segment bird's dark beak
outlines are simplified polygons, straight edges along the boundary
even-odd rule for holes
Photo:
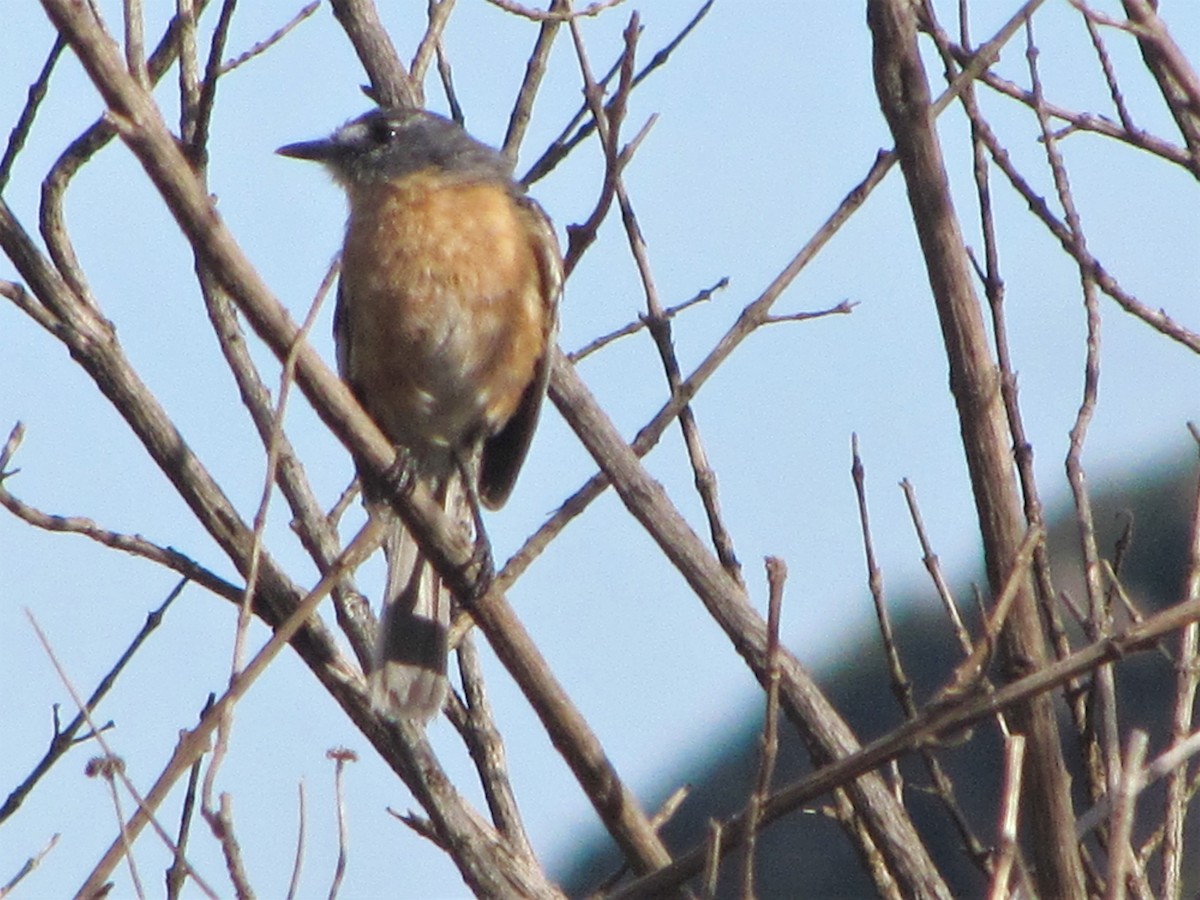
[[[332,159],[337,153],[338,145],[328,139],[317,140],[288,144],[277,149],[276,153],[287,157],[322,162]]]

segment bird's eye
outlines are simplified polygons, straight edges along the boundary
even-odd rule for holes
[[[395,138],[397,133],[397,129],[394,123],[388,119],[384,118],[375,118],[370,123],[370,136],[373,142],[381,145],[391,143]]]

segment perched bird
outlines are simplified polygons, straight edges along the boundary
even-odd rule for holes
[[[450,516],[473,528],[480,505],[495,510],[507,500],[528,449],[546,389],[562,279],[562,256],[548,217],[513,180],[510,161],[444,117],[416,109],[377,109],[347,123],[326,139],[285,145],[279,154],[323,163],[348,196],[349,206],[334,327],[339,370],[363,406],[400,452],[411,474],[425,483]],[[369,514],[387,518],[390,533],[384,545],[388,574],[370,687],[373,706],[391,716],[428,721],[445,701],[450,594],[368,472],[360,472]]]

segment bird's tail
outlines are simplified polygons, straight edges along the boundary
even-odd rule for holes
[[[407,528],[390,507],[383,507],[378,514],[389,516],[389,532],[384,544],[387,567],[387,581],[378,632],[373,669],[369,676],[369,688],[372,705],[378,712],[392,717],[428,721],[440,711],[448,689],[446,678],[451,597],[437,572],[424,556]],[[468,507],[460,476],[456,474],[446,479],[440,491],[445,510],[453,518],[460,518]]]

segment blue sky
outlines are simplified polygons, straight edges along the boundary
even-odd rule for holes
[[[891,596],[914,593],[934,603],[898,487],[903,477],[915,484],[930,535],[949,573],[974,573],[980,550],[937,324],[898,172],[894,172],[776,305],[780,314],[856,301],[853,315],[770,327],[751,337],[701,393],[694,406],[754,601],[765,608],[764,554],[784,556],[790,571],[782,630],[790,648],[811,667],[834,659],[871,616],[849,470],[850,433],[860,435],[878,555]],[[675,323],[682,369],[689,372],[865,173],[888,136],[871,86],[869,37],[860,4],[775,4],[769,15],[726,0],[630,102],[629,135],[655,112],[660,116],[626,175],[664,302],[678,303],[727,275],[731,286]],[[522,578],[509,597],[620,771],[649,806],[680,760],[710,751],[722,728],[757,702],[754,682],[681,579],[611,494],[604,495]],[[286,653],[242,703],[219,787],[231,793],[248,867],[263,896],[284,890],[293,854],[297,781],[307,786],[309,838],[304,897],[326,894],[335,849],[328,747],[347,745],[364,755],[346,774],[352,856],[344,895],[457,896],[466,893],[451,863],[382,811],[412,801],[303,667]],[[202,312],[185,243],[129,153],[114,143],[76,179],[66,210],[94,291],[133,362],[248,519],[260,494],[264,461]],[[272,155],[277,145],[320,135],[366,108],[357,61],[325,8],[280,45],[223,81],[213,130],[211,184],[221,212],[275,293],[301,318],[340,239],[345,201],[321,171]],[[175,575],[72,536],[48,535],[0,515],[0,790],[7,792],[46,750],[52,703],[70,703],[28,625],[25,607],[37,617],[75,683],[87,693],[174,584]],[[7,303],[0,311],[0,430],[21,419],[29,430],[9,489],[37,506],[173,545],[227,575],[231,571],[113,411],[55,341]],[[1200,206],[1187,173],[1101,138],[1076,134],[1063,144],[1091,248],[1130,292],[1200,328]],[[993,181],[1013,352],[1043,495],[1052,504],[1067,496],[1062,460],[1082,388],[1084,317],[1076,270],[999,178]],[[228,604],[189,587],[98,713],[136,783],[146,786],[228,669],[235,616]],[[1102,396],[1083,459],[1096,486],[1187,451],[1185,420],[1198,418],[1198,360],[1104,300]],[[81,774],[90,746],[61,761],[0,839],[0,881],[58,831],[62,842],[25,886],[28,897],[73,891],[115,833],[104,793]],[[551,865],[592,829],[595,817],[513,684],[489,656],[491,690],[534,845]],[[499,143],[535,28],[479,2],[460,4],[445,37],[470,131]],[[567,286],[560,343],[569,350],[638,317],[644,303],[618,218],[611,219]],[[500,561],[595,469],[585,452],[551,408],[511,503],[488,522]],[[68,53],[5,197],[29,228],[35,227],[38,183],[52,159],[101,111],[98,98]],[[581,374],[627,436],[663,404],[665,383],[651,342],[639,334],[582,363]],[[1108,113],[1107,93],[1075,11],[1053,0],[1036,19],[1043,79],[1054,103]],[[37,3],[21,2],[0,11],[0,32],[11,36],[0,94],[0,122],[10,128],[53,37]],[[592,142],[532,190],[563,232],[591,212],[603,162]],[[554,53],[518,168],[532,162],[580,103],[578,68],[565,35]],[[331,504],[351,476],[351,463],[301,400],[292,404],[287,426],[319,495]],[[983,90],[984,109],[1039,192],[1053,194],[1033,114]],[[1107,36],[1138,124],[1173,141],[1176,134],[1129,41]],[[969,244],[980,249],[963,117],[952,107],[941,121],[946,157]],[[676,430],[645,461],[698,531],[704,522]],[[642,60],[678,32],[698,4],[671,1],[643,8]],[[293,9],[266,4],[239,9],[228,46],[236,53],[281,25]],[[595,68],[603,69],[619,50],[629,4],[582,25]],[[315,580],[277,497],[267,536],[272,553],[300,579]],[[420,34],[424,3],[386,4],[385,20],[406,57]],[[1187,52],[1200,59],[1200,7],[1166,2],[1162,13]],[[469,764],[447,722],[429,729],[452,774],[471,784]],[[211,882],[225,884],[214,844],[198,829],[194,860]],[[156,887],[166,855],[148,836],[138,845],[144,880]],[[991,34],[1016,4],[988,3],[972,26],[977,39]],[[1028,81],[1020,37],[998,65],[1008,78]],[[313,332],[313,343],[332,361],[328,307]],[[157,34],[171,5],[147,4],[148,34]],[[360,577],[370,593],[381,577],[374,563]],[[429,84],[430,106],[445,109],[436,84]],[[170,77],[157,94],[173,110]],[[272,382],[277,376],[262,348],[255,349]]]

